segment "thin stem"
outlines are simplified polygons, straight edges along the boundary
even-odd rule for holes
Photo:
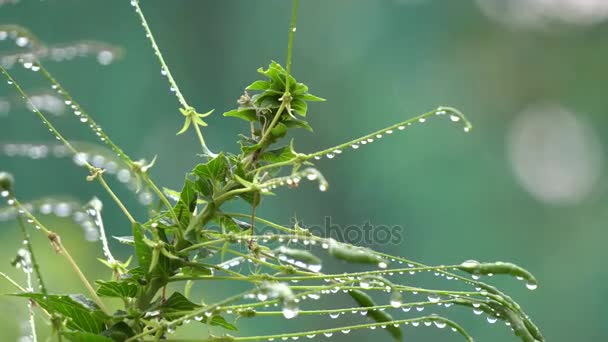
[[[139,0],[132,0],[131,3],[139,17],[143,27],[146,33],[146,36],[150,42],[155,53],[161,65],[162,71],[166,76],[169,82],[170,86],[174,92],[179,102],[184,109],[191,108],[186,101],[172,75],[169,68],[166,63],[153,35],[145,17],[141,9],[139,4]]]
[[[218,205],[231,198],[237,195],[248,192],[252,191],[254,189],[248,188],[241,188],[233,190],[224,193],[217,197],[212,200],[218,204]]]
[[[18,215],[18,223],[22,232],[22,234],[32,262],[32,267],[37,278],[40,288],[41,293],[45,295],[47,294],[47,289],[43,280],[40,269],[39,265],[35,256],[34,250],[31,243],[31,239],[26,227],[21,217]]]
[[[84,109],[56,79],[52,75],[40,62],[36,62],[36,64],[40,69],[41,74],[51,83],[53,89],[57,91],[57,93],[61,95],[66,102],[70,104],[76,116],[86,119],[87,126],[89,126],[92,132],[99,137],[101,141],[107,145],[122,159],[130,166],[133,167],[134,163],[128,155],[118,146],[113,142],[110,138]]]
[[[60,240],[57,240],[56,244],[59,248],[62,255],[66,258],[85,286],[94,300],[98,305],[102,311],[109,315],[110,315],[110,311],[106,308],[104,303],[97,295],[95,290],[89,282],[85,275],[83,273],[78,265],[65,247]]]
[[[288,95],[290,90],[289,83],[289,79],[291,74],[292,56],[293,45],[294,37],[296,31],[296,27],[297,13],[299,0],[294,0],[293,5],[291,21],[290,25],[287,56],[286,69],[287,73],[286,82],[286,92]]]
[[[283,100],[274,117],[269,126],[265,130],[263,135],[258,144],[260,147],[262,149],[266,147],[265,145],[270,136],[272,128],[274,127],[279,120],[280,117],[283,111],[285,110],[287,101]]]
[[[108,185],[103,177],[103,176],[100,172],[97,176],[97,177],[100,183],[106,190],[117,204],[123,212],[130,222],[132,224],[136,222],[135,220],[128,210],[124,205],[122,202],[115,194]]]
[[[60,133],[42,113],[37,108],[26,93],[7,71],[7,70],[0,65],[0,71],[20,94],[24,100],[28,103],[36,114],[40,119],[54,135],[59,140],[76,156],[79,152],[68,140],[63,137]],[[93,177],[98,179],[116,202],[123,210],[129,219],[129,220],[133,221],[133,219],[128,212],[120,200],[113,194],[108,185],[104,182],[100,172],[87,161],[85,160],[83,164],[94,176]]]
[[[282,334],[256,336],[238,337],[231,338],[235,341],[251,341],[264,340],[297,338],[312,335],[326,334],[328,337],[337,332],[357,330],[369,328],[375,328],[390,325],[407,325],[414,322],[424,322],[428,321],[441,322],[453,328],[461,334],[468,342],[473,342],[472,337],[467,334],[464,329],[454,322],[443,317],[434,315],[415,318],[399,320],[394,320],[386,322],[373,323],[345,326],[335,328],[314,330],[302,332]]]
[[[206,154],[213,158],[217,156],[217,154],[213,153],[207,146],[205,142],[199,126],[195,121],[193,124],[193,125],[198,138],[202,148],[205,154]]]
[[[96,293],[95,289],[92,286],[82,272],[80,268],[63,244],[62,245],[61,239],[58,235],[47,228],[19,202],[16,198],[12,197],[15,206],[35,225],[40,228],[40,230],[46,234],[52,245],[55,248],[56,252],[64,256],[72,268],[77,274],[89,292],[92,297],[98,305],[106,314],[110,315],[110,313]]]
[[[184,321],[193,319],[196,316],[200,316],[207,312],[212,312],[218,308],[239,300],[253,291],[246,291],[244,292],[227,298],[221,301],[211,305],[206,306],[200,309],[193,311],[188,314],[174,320],[168,323],[168,325],[177,326]],[[156,332],[163,327],[158,326],[131,337],[124,341],[126,342],[139,341],[143,337],[156,333]]]
[[[14,280],[11,277],[4,273],[0,271],[0,277],[4,278],[6,280],[14,287],[20,291],[25,293],[27,290],[21,286]]]
[[[336,151],[342,151],[351,148],[357,148],[362,145],[366,144],[387,135],[391,134],[395,131],[403,130],[417,122],[420,123],[433,116],[449,115],[454,120],[463,122],[465,131],[468,132],[472,129],[472,125],[465,116],[461,112],[454,108],[448,107],[438,107],[438,108],[418,116],[406,120],[360,137],[338,145],[316,152],[308,154],[299,154],[295,157],[289,160],[272,164],[264,165],[252,171],[258,173],[265,170],[295,164],[301,164],[306,161],[312,159],[319,159],[324,155],[340,153]]]

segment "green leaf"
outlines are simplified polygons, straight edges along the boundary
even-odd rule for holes
[[[387,261],[376,254],[371,250],[367,248],[359,247],[348,245],[334,241],[334,242],[329,245],[328,253],[337,259],[343,260],[348,262],[355,263],[373,264],[377,265],[381,263],[387,263]]]
[[[200,164],[194,168],[194,172],[197,176],[209,179],[213,181],[223,182],[225,177],[228,170],[228,162],[226,158],[222,152],[217,157],[211,160],[205,164]]]
[[[133,225],[133,234],[135,246],[135,251],[137,258],[140,269],[141,268],[144,270],[148,270],[152,261],[152,250],[144,241],[145,235],[143,229],[139,223],[135,222]]]
[[[254,82],[247,87],[246,86],[246,90],[257,90],[262,91],[267,90],[271,86],[270,82],[266,81],[259,80]]]
[[[122,342],[135,335],[134,331],[131,328],[127,323],[123,322],[119,322],[108,329],[100,334],[107,337],[111,337],[112,341],[118,342]]]
[[[60,314],[67,319],[67,327],[70,329],[97,334],[102,332],[105,328],[106,321],[110,319],[95,303],[82,295],[47,295],[40,293],[22,293],[14,295],[32,299],[41,307],[51,313],[56,313]]]
[[[266,161],[270,163],[276,163],[290,160],[296,157],[295,150],[294,152],[290,144],[289,146],[285,146],[277,149],[268,151],[264,153],[260,156],[260,160]]]
[[[184,312],[191,311],[196,309],[201,308],[201,306],[192,302],[185,297],[179,292],[175,292],[168,298],[167,298],[165,302],[161,304],[159,308],[163,313]]]
[[[127,282],[107,281],[101,281],[99,280],[95,282],[100,286],[97,290],[97,294],[102,297],[110,297],[129,298],[134,298],[137,294],[138,288],[135,284]]]
[[[222,316],[216,315],[211,318],[211,322],[209,323],[213,326],[217,326],[222,327],[227,330],[236,331],[238,331],[238,328],[234,325],[226,321]],[[207,319],[203,319],[202,323],[207,323]]]
[[[285,256],[294,260],[302,262],[309,265],[321,265],[321,259],[316,256],[308,251],[299,249],[294,249],[283,246],[281,246],[275,250],[275,254],[279,256]]]
[[[237,117],[249,122],[255,122],[257,119],[256,109],[244,108],[240,108],[238,109],[233,110],[223,113],[223,116],[228,117]]]
[[[174,209],[177,214],[182,226],[187,226],[192,218],[192,214],[196,208],[197,202],[197,195],[194,182],[186,178],[184,185],[180,194],[180,198]]]
[[[370,296],[363,292],[358,290],[353,290],[348,292],[353,299],[357,302],[360,307],[372,307],[377,305]],[[370,310],[366,316],[372,318],[376,322],[380,323],[393,321],[393,317],[384,311],[376,310]],[[386,329],[393,337],[396,341],[402,340],[402,332],[399,328],[389,324]]]
[[[231,232],[240,233],[241,229],[239,225],[235,222],[235,220],[228,216],[222,216],[219,218],[219,222],[220,226],[224,232]]]
[[[296,111],[296,113],[302,116],[306,116],[308,106],[306,102],[298,98],[295,98],[291,103],[291,108]]]
[[[299,95],[298,98],[304,100],[304,101],[319,102],[326,101],[326,99],[307,93],[305,94]]]
[[[176,135],[180,135],[187,131],[191,123],[191,117],[187,116],[185,118],[184,124],[182,128],[179,132],[176,133]]]
[[[198,177],[195,184],[195,189],[206,198],[210,198],[213,192],[213,188],[211,184],[208,179]]]
[[[284,124],[279,122],[276,126],[271,129],[271,134],[276,138],[284,137],[287,132],[287,126]]]
[[[116,340],[111,339],[111,338],[92,333],[76,331],[72,331],[68,332],[62,332],[62,336],[73,342],[115,342]]]
[[[282,122],[289,128],[294,127],[303,128],[311,132],[313,132],[313,129],[306,121],[302,120],[291,119],[291,120]]]

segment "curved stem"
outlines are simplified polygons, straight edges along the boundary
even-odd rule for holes
[[[146,33],[146,36],[150,42],[155,53],[161,65],[162,71],[166,76],[169,82],[170,86],[174,92],[179,102],[184,109],[188,109],[190,107],[186,101],[172,75],[169,68],[166,63],[153,35],[145,17],[141,9],[139,4],[139,0],[132,0],[131,3],[139,17],[143,27]]]

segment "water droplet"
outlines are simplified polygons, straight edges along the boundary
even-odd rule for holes
[[[433,321],[434,324],[437,328],[442,329],[446,327],[447,325],[447,323],[440,321]]]
[[[290,319],[294,318],[298,315],[299,311],[299,309],[297,303],[293,300],[289,300],[284,303],[282,311],[283,315],[286,319]]]
[[[433,303],[436,303],[440,301],[441,300],[440,296],[439,296],[435,294],[431,294],[427,296],[428,300]]]
[[[321,192],[325,192],[327,190],[327,186],[323,184],[321,184],[320,186],[319,184],[319,189]]]
[[[426,118],[419,118],[419,120],[417,120],[421,123],[424,123],[426,120]]]
[[[350,333],[351,330],[349,329],[344,329],[340,331],[344,334],[346,334]]]
[[[450,119],[452,122],[456,122],[460,121],[460,117],[456,115],[450,115]]]
[[[491,324],[492,324],[496,323],[498,319],[497,318],[492,316],[488,316],[487,318],[487,322]]]
[[[394,291],[391,296],[390,301],[390,305],[394,308],[399,308],[402,304],[402,296],[400,292],[396,291]]]
[[[16,45],[19,47],[24,47],[28,45],[29,43],[29,39],[27,37],[23,37],[23,36],[21,37],[17,37],[15,40]]]
[[[530,290],[535,290],[539,287],[538,286],[536,283],[532,283],[530,282],[526,284],[526,287]]]
[[[379,268],[384,269],[388,267],[386,266],[388,266],[386,262],[379,262],[378,265]]]
[[[330,312],[329,317],[333,319],[337,319],[341,314],[340,312],[336,313],[331,313]]]
[[[331,332],[326,332],[322,334],[327,337],[330,337],[334,334]]]
[[[293,27],[292,30],[292,32],[296,32],[296,27]]]
[[[464,132],[468,133],[468,131],[469,133],[471,128],[469,126],[465,126],[464,128]]]
[[[359,145],[357,144],[353,144],[350,146],[354,149],[358,149],[359,147]]]
[[[388,134],[392,134],[393,132],[393,130],[388,130],[384,133]]]
[[[404,126],[398,126],[398,130],[403,130],[407,127]]]

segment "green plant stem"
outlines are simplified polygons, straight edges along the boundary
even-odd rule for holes
[[[41,74],[50,82],[52,86],[64,100],[73,106],[74,110],[80,112],[79,116],[87,119],[86,124],[94,134],[99,137],[102,142],[107,145],[124,161],[131,167],[133,167],[134,163],[132,159],[117,145],[113,142],[110,138],[84,109],[70,94],[53,76],[40,62],[36,62],[36,64],[40,69]]]
[[[42,276],[38,262],[33,249],[30,236],[24,223],[21,217],[19,215],[18,219],[18,223],[22,232],[23,237],[26,244],[26,248],[28,249],[32,263],[33,270],[36,275],[40,288],[41,293],[45,295],[48,293],[44,282]]]
[[[300,310],[297,315],[325,315],[335,313],[342,313],[358,311],[385,310],[383,309],[395,309],[407,307],[424,306],[436,305],[441,304],[447,304],[456,303],[458,300],[441,300],[437,302],[424,301],[420,302],[415,302],[403,303],[397,308],[390,305],[380,305],[368,307],[362,307],[360,306],[347,308],[324,310]],[[282,311],[256,311],[256,316],[279,316],[283,315]]]
[[[68,251],[61,242],[59,239],[57,244],[60,249],[60,253],[64,256],[69,263],[77,274],[82,282],[85,286],[93,299],[101,309],[102,311],[108,315],[111,315],[110,311],[106,307],[101,298],[97,295],[95,290],[81,270],[80,268]]]
[[[106,314],[110,315],[110,313],[107,309],[102,301],[97,295],[95,290],[84,275],[80,268],[62,242],[60,237],[55,233],[51,231],[47,228],[20,203],[17,199],[13,197],[14,204],[25,216],[31,220],[33,224],[40,228],[40,230],[46,234],[57,253],[59,253],[65,258],[76,273],[89,292],[93,299]]]
[[[210,157],[214,157],[218,155],[214,153],[207,147],[207,146],[204,139],[200,129],[199,125],[195,123],[193,123],[194,128],[204,153],[210,156]]]
[[[235,337],[231,340],[238,341],[253,341],[274,339],[278,340],[304,337],[308,335],[331,334],[340,332],[344,330],[357,330],[369,328],[375,328],[390,325],[396,325],[409,324],[415,322],[435,321],[444,323],[455,329],[469,342],[473,342],[472,337],[466,333],[464,329],[454,322],[441,316],[431,315],[433,316],[427,316],[408,319],[388,321],[389,322],[371,323],[338,327],[339,328],[321,329],[302,332],[281,334],[240,337]]]
[[[259,173],[265,170],[295,164],[301,164],[306,161],[311,159],[321,157],[333,153],[337,150],[342,151],[350,148],[354,145],[360,145],[364,140],[367,144],[368,139],[378,139],[378,135],[383,136],[387,134],[387,131],[392,131],[394,132],[405,129],[409,126],[415,123],[437,115],[437,113],[446,113],[443,115],[455,115],[463,122],[466,131],[470,131],[473,127],[466,117],[461,112],[454,108],[448,107],[438,107],[438,108],[423,114],[398,123],[349,141],[323,150],[308,154],[299,154],[295,157],[286,161],[265,165],[257,168],[252,172]]]
[[[170,325],[176,326],[187,320],[191,320],[196,316],[200,316],[207,312],[214,312],[217,308],[222,307],[230,303],[237,301],[249,294],[253,291],[247,291],[242,293],[229,297],[221,301],[211,305],[206,306],[198,310],[193,311],[189,314],[183,316],[168,323]],[[137,341],[146,336],[156,333],[162,327],[153,327],[153,328],[126,339],[125,342],[130,342]]]
[[[288,46],[287,56],[286,69],[287,74],[286,81],[286,94],[289,94],[290,90],[289,80],[291,73],[292,59],[293,43],[296,29],[296,25],[298,6],[299,0],[294,0],[293,3],[292,15],[291,20],[289,33]]]
[[[215,203],[219,206],[220,205],[227,200],[232,198],[240,194],[249,192],[255,190],[251,188],[240,188],[238,189],[232,190],[224,193],[217,197],[213,199]]]
[[[286,107],[286,99],[284,99],[281,103],[281,104],[271,122],[264,132],[264,133],[258,144],[259,148],[259,150],[263,150],[267,147],[268,141],[270,137],[272,128],[275,126]],[[254,160],[249,160],[248,166]]]
[[[185,109],[190,108],[173,77],[171,72],[165,61],[152,32],[143,13],[139,4],[139,0],[136,0],[131,2],[135,10],[139,17],[143,27],[146,33],[146,36],[150,42],[154,51],[154,52],[158,59],[162,69],[165,73],[170,85],[174,91],[177,98],[181,106]]]
[[[68,140],[64,138],[56,128],[52,124],[37,108],[32,102],[27,94],[5,69],[0,64],[0,71],[14,87],[33,109],[33,110],[40,119],[54,135],[59,140],[75,155],[79,153]],[[99,180],[101,180],[102,184],[116,202],[123,210],[127,215],[130,220],[134,220],[132,218],[120,200],[114,194],[102,178],[101,175],[96,168],[91,165],[88,161],[84,161],[83,165]]]
[[[97,177],[99,182],[110,195],[117,204],[119,207],[123,212],[130,222],[132,224],[136,222],[135,220],[128,210],[124,205],[122,202],[115,194],[106,182],[101,173],[97,175]]]
[[[25,293],[27,290],[21,286],[14,280],[9,276],[6,274],[2,272],[0,272],[0,277],[4,278],[6,280],[14,287],[20,291]]]

